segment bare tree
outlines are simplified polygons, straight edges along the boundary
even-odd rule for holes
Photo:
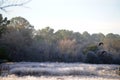
[[[2,10],[6,12],[6,8],[18,6],[23,6],[32,0],[0,0],[0,10]]]

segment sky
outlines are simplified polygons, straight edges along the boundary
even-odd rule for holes
[[[10,19],[13,17],[20,16],[26,18],[36,29],[40,29],[44,28],[48,26],[52,28],[56,31],[60,29],[74,30],[72,31],[77,32],[83,33],[81,32],[88,31],[90,34],[95,33],[100,33],[100,32],[105,34],[112,33],[116,34],[120,34],[120,0],[33,0],[27,4],[23,7],[14,7],[7,9],[8,11],[7,13],[3,12],[3,15],[8,17]]]

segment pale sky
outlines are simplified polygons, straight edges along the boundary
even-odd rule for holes
[[[105,34],[110,33],[120,34],[120,0],[32,0],[31,2],[26,5],[24,5],[28,7],[29,8],[21,7],[9,8],[8,11],[8,13],[4,13],[3,11],[3,15],[8,17],[9,19],[13,17],[20,16],[26,18],[31,24],[35,26],[36,29],[40,29],[49,26],[54,29],[56,30],[61,29],[73,30],[74,32],[78,32],[83,33],[81,32],[87,31],[90,33],[98,33],[100,32]]]

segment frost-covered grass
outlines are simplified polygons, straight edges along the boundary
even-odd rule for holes
[[[90,76],[86,77],[88,76],[83,77],[79,76],[42,76],[38,77],[32,76],[27,76],[19,77],[12,75],[5,77],[0,77],[0,80],[120,80],[119,78],[109,78],[95,77],[88,77]]]
[[[120,77],[117,73],[118,69],[119,66],[120,68],[120,65],[114,65],[110,64],[112,65],[98,64],[100,65],[92,64],[76,63],[53,63],[45,62],[47,63],[24,62],[21,62],[17,63],[7,63],[3,64],[0,66],[1,74],[0,80],[14,80],[12,79],[17,80],[39,80],[37,79],[42,80],[108,80],[106,79],[113,80],[119,80],[120,78]]]

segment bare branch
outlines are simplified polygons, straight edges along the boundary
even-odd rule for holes
[[[0,10],[2,10],[6,12],[6,8],[10,7],[21,6],[22,6],[30,2],[32,0],[0,0]]]

